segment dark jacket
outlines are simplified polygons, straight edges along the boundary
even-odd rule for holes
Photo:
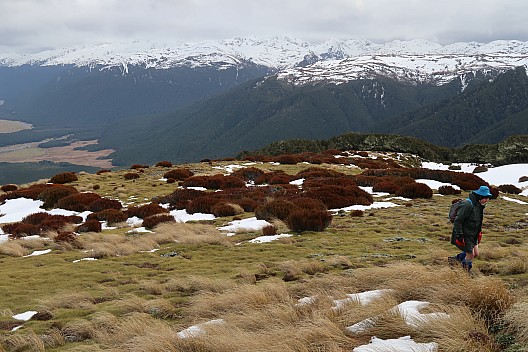
[[[478,236],[482,229],[483,215],[484,206],[479,203],[479,197],[471,191],[469,197],[471,203],[468,201],[461,205],[458,211],[454,221],[451,243],[454,244],[456,239],[462,237],[467,241],[468,240],[474,244],[478,244]]]

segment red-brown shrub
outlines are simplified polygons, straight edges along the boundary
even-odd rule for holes
[[[453,187],[449,185],[443,185],[438,188],[438,193],[442,195],[454,195],[461,194],[461,190],[460,189],[456,189]]]
[[[176,182],[176,180],[172,178],[168,178],[166,182],[167,184],[171,184]]]
[[[473,173],[479,173],[488,171],[488,167],[483,165],[478,165],[480,166],[475,167],[473,171]]]
[[[497,188],[500,192],[512,194],[518,194],[522,192],[523,191],[514,185],[510,184],[505,184],[497,187]]]
[[[290,154],[286,154],[284,155],[280,155],[273,158],[274,162],[277,162],[284,165],[294,165],[302,161],[301,160],[297,155]]]
[[[356,186],[354,179],[348,176],[344,176],[340,177],[313,177],[305,179],[303,183],[303,188],[310,188],[323,186],[328,185],[343,186],[347,187],[348,186]]]
[[[125,180],[134,180],[140,178],[140,175],[137,173],[130,172],[132,173],[127,173],[123,176]]]
[[[201,190],[189,189],[178,189],[168,195],[154,198],[154,202],[161,204],[169,204],[170,209],[185,209],[188,203],[192,200],[199,197],[203,196],[207,193]]]
[[[129,168],[131,169],[135,169],[133,170],[140,169],[149,168],[149,166],[147,165],[138,164],[134,164]]]
[[[222,175],[219,189],[241,188],[242,188],[246,187],[246,183],[238,177],[230,175],[226,176]],[[216,176],[211,177],[213,178],[221,176],[220,175]]]
[[[97,170],[96,175],[100,175],[102,174],[111,172],[112,171],[107,169],[103,169],[98,171]]]
[[[18,186],[13,184],[5,184],[7,185],[2,185],[0,188],[3,192],[8,192],[13,191],[18,189]]]
[[[79,232],[100,232],[102,231],[102,227],[101,223],[97,220],[93,219],[91,219],[78,226],[77,225],[76,231]]]
[[[265,236],[275,236],[277,233],[277,229],[275,226],[271,225],[268,225],[262,228],[262,234]]]
[[[33,213],[26,216],[20,221],[23,223],[35,225],[38,225],[44,221],[50,218],[52,215],[49,214],[44,212],[39,212],[37,213]]]
[[[89,206],[89,210],[93,212],[97,212],[108,209],[114,209],[118,210],[122,209],[122,205],[120,201],[112,199],[104,198],[105,197],[98,199],[90,204]]]
[[[193,176],[186,179],[182,182],[182,186],[185,187],[202,187],[207,189],[208,187],[209,177],[207,176]]]
[[[126,213],[120,210],[114,209],[106,209],[93,213],[92,213],[87,216],[87,220],[96,219],[100,221],[105,221],[110,225],[126,221],[128,217]]]
[[[310,210],[302,209],[298,209],[292,211],[285,220],[285,222],[290,230],[297,232],[310,231],[324,231],[331,223],[332,219],[332,215],[327,211]]]
[[[136,217],[144,219],[149,216],[158,214],[167,213],[170,211],[156,203],[150,203],[145,205],[129,207],[126,211],[127,217],[132,217],[136,216]]]
[[[156,167],[171,167],[173,166],[172,162],[168,161],[160,161],[155,164]]]
[[[328,178],[333,177],[342,177],[346,175],[342,173],[334,170],[315,167],[310,167],[301,171],[296,174],[297,178],[302,178],[309,179],[307,178],[326,177]]]
[[[70,195],[79,193],[74,187],[61,185],[60,183],[56,185],[52,185],[46,189],[41,192],[38,197],[39,200],[43,201],[42,207],[46,209],[50,209],[55,207],[60,199]]]
[[[16,223],[12,223],[1,225],[0,227],[5,234],[11,234],[15,228],[17,226],[21,223],[18,222]]]
[[[350,216],[353,217],[363,217],[364,215],[364,211],[362,210],[354,210],[350,212]]]
[[[214,205],[222,201],[221,200],[208,196],[201,196],[203,197],[196,198],[191,201],[188,204],[185,209],[186,209],[187,213],[191,214],[198,213],[205,213],[212,214],[212,210]]]
[[[521,176],[518,181],[519,183],[523,182],[527,182],[528,180],[528,176]]]
[[[250,168],[245,168],[239,169],[233,172],[231,175],[242,179],[246,181],[254,181],[264,173],[262,170],[254,167],[248,167]]]
[[[22,223],[18,223],[18,225],[14,227],[12,231],[11,232],[11,237],[16,238],[24,237],[27,236],[31,236],[40,235],[40,231],[37,225]]]
[[[399,196],[413,199],[418,198],[430,199],[433,195],[433,190],[427,185],[423,183],[414,183],[412,184],[407,184],[401,187],[395,195]]]
[[[44,184],[35,184],[26,188],[22,188],[0,195],[0,204],[4,201],[9,199],[26,198],[37,200],[40,193],[49,187],[52,187],[52,185]]]
[[[319,210],[326,210],[326,206],[318,199],[311,198],[305,197],[297,197],[299,198],[295,198],[291,199],[291,202],[295,207],[304,209]]]
[[[165,222],[176,222],[174,216],[166,214],[161,214],[163,215],[156,215],[150,216],[144,219],[142,224],[145,228],[150,229],[152,229],[160,223]]]
[[[278,219],[283,220],[288,216],[294,207],[292,203],[283,199],[274,199],[263,205],[259,206],[255,209],[255,215],[257,219],[262,220],[270,220],[274,218]]]
[[[373,190],[375,192],[386,192],[392,194],[396,194],[397,192],[400,188],[400,186],[388,181],[382,181],[384,182],[379,182],[375,184],[374,183]]]
[[[293,178],[289,175],[285,174],[279,174],[275,175],[270,179],[268,183],[271,184],[288,184],[292,179]]]
[[[211,209],[212,214],[216,216],[216,217],[220,217],[233,216],[238,214],[237,210],[230,204],[222,202],[217,202],[219,203],[214,204]]]
[[[78,193],[69,195],[58,200],[57,205],[60,208],[73,211],[82,212],[88,210],[91,204],[101,198],[98,194],[90,192],[84,193]]]
[[[185,179],[194,175],[194,173],[188,169],[184,168],[177,168],[179,169],[174,169],[164,173],[163,177],[167,179],[171,178],[175,180],[185,180]]]
[[[44,221],[38,225],[39,229],[41,233],[46,231],[57,230],[61,229],[71,222],[66,221],[66,219],[58,218],[51,218]]]
[[[263,173],[254,180],[254,183],[257,185],[267,184],[272,178],[278,174],[284,174],[284,172],[282,171],[276,171],[272,172],[265,172]]]
[[[193,176],[188,178],[183,181],[182,185],[185,187],[203,187],[207,189],[220,189],[237,188],[241,188],[245,187],[245,182],[241,179],[237,177],[233,176],[226,176],[219,174],[215,175],[209,176]]]
[[[49,181],[51,183],[59,184],[63,184],[73,182],[78,180],[76,173],[72,172],[64,172],[66,173],[61,173],[53,176]]]
[[[258,207],[259,203],[259,202],[253,199],[249,198],[244,198],[236,200],[235,199],[234,203],[242,207],[245,212],[254,212],[254,210]]]
[[[307,189],[305,192],[306,197],[314,198],[320,200],[329,209],[341,208],[353,205],[369,205],[373,203],[373,196],[356,186],[335,186],[329,185],[320,187]]]

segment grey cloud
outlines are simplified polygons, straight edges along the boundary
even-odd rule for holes
[[[140,39],[186,41],[230,38],[236,36],[290,36],[309,41],[362,38],[378,42],[394,40],[427,39],[445,44],[458,41],[489,41],[497,39],[528,40],[528,2],[524,0],[405,0],[269,0],[265,1],[219,0],[0,0],[0,47],[10,46],[22,50],[37,50],[43,47],[65,46]]]

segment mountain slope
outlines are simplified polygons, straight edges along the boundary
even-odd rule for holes
[[[528,109],[528,79],[524,67],[520,67],[515,70],[511,70],[501,75],[495,80],[491,82],[485,82],[474,89],[470,89],[451,99],[424,108],[415,112],[408,113],[391,119],[375,130],[419,137],[434,144],[455,147],[466,143],[480,133],[487,130],[492,131],[504,120],[511,121],[507,125],[512,127],[519,124],[517,120],[521,115],[515,115]],[[515,129],[507,132],[505,124],[502,133],[489,142],[498,142],[505,136],[518,133]]]
[[[227,90],[247,80],[262,76],[270,72],[267,68],[253,65],[248,65],[243,67],[220,70],[216,68],[176,68],[164,70],[148,69],[135,66],[130,68],[125,76],[119,68],[102,69],[70,66],[66,67],[43,85],[12,100],[8,100],[2,110],[9,111],[9,118],[29,122],[41,127],[61,126],[66,127],[103,127],[107,124],[125,117],[154,114],[172,111],[208,96]]]
[[[112,155],[114,165],[126,165],[133,161],[151,163],[167,158],[178,162],[199,160],[203,158],[219,158],[236,155],[243,150],[260,148],[276,140],[296,138],[316,139],[329,138],[350,131],[366,131],[392,116],[417,109],[426,104],[457,94],[458,87],[455,83],[438,87],[409,85],[387,79],[354,81],[347,84],[335,85],[297,86],[272,78],[249,82],[222,94],[172,114],[125,120],[110,127],[100,139],[100,147],[105,148],[111,147],[118,150]]]

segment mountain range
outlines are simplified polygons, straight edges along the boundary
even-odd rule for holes
[[[92,138],[100,140],[96,148],[117,150],[111,157],[114,165],[125,165],[136,162],[147,163],[163,160],[181,162],[234,156],[245,150],[259,149],[272,142],[297,138],[326,139],[350,132],[373,133],[391,133],[417,137],[437,145],[455,148],[471,143],[496,143],[513,134],[528,134],[528,42],[512,41],[497,41],[489,43],[457,43],[445,46],[421,40],[401,41],[379,44],[363,40],[330,41],[314,44],[294,39],[273,37],[268,39],[244,38],[194,43],[170,43],[138,42],[63,49],[33,54],[0,54],[0,118],[28,122],[34,125],[34,130],[13,133],[0,144],[38,140],[44,136],[70,135],[70,140]]]

